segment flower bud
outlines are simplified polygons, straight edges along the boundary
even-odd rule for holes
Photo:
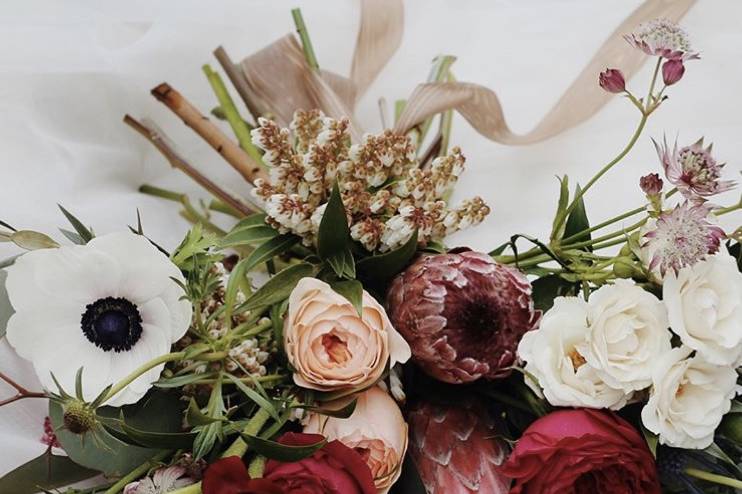
[[[663,185],[663,181],[657,173],[651,173],[640,178],[639,184],[642,191],[648,196],[655,196],[661,193]]]
[[[683,77],[685,70],[682,60],[678,59],[674,59],[666,61],[663,65],[662,70],[663,80],[665,85],[669,86],[674,84],[680,80]]]
[[[72,433],[80,435],[84,434],[93,429],[96,423],[96,415],[95,410],[81,400],[73,399],[68,402],[64,405],[63,420],[64,428]]]
[[[612,93],[620,93],[625,91],[625,80],[621,71],[617,69],[607,69],[599,75],[599,85],[605,90]]]

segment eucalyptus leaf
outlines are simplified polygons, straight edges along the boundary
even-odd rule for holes
[[[236,228],[227,233],[219,242],[220,248],[235,247],[245,245],[252,245],[267,241],[279,235],[277,231],[268,225],[249,225]]]
[[[91,230],[84,226],[84,224],[77,218],[62,206],[58,204],[59,208],[81,238],[85,243],[86,243],[93,239],[94,235]]]
[[[7,275],[7,271],[3,269],[0,269],[0,339],[5,335],[7,328],[7,324],[14,311],[9,299],[6,285]]]
[[[362,314],[362,308],[363,286],[358,280],[347,280],[343,281],[331,282],[330,285],[334,291],[346,298],[354,307],[359,315],[360,317]]]
[[[310,277],[315,273],[315,267],[308,263],[300,263],[288,267],[278,273],[269,280],[259,289],[252,294],[240,308],[242,310],[252,310],[256,308],[269,306],[287,299],[293,289],[301,278]]]
[[[99,472],[78,465],[66,456],[54,455],[48,452],[22,465],[0,478],[0,492],[10,494],[35,494],[42,490],[49,490],[59,488],[97,476]]]
[[[325,439],[313,444],[298,446],[293,446],[281,444],[277,442],[242,433],[241,436],[245,441],[253,452],[264,456],[267,458],[283,462],[293,462],[301,460],[310,456],[323,447],[327,442]]]
[[[9,237],[17,246],[27,250],[34,250],[51,248],[55,248],[59,247],[59,244],[47,235],[39,232],[28,230],[20,230],[12,233]]]
[[[102,425],[85,435],[77,435],[65,429],[62,418],[62,407],[53,401],[49,403],[49,415],[57,436],[64,450],[74,462],[84,467],[100,471],[110,476],[122,476],[149,459],[157,453],[157,449],[145,448],[128,444],[113,436]],[[154,432],[175,433],[181,430],[182,403],[176,393],[168,393],[153,389],[137,403],[120,408],[108,407],[99,408],[97,412],[100,416],[109,419],[118,419],[122,412],[128,425]]]
[[[382,281],[390,279],[403,270],[410,262],[414,256],[417,250],[418,240],[418,232],[415,231],[408,241],[400,247],[396,249],[386,253],[368,257],[361,260],[357,263],[357,269],[361,278],[366,279],[380,280]]]
[[[318,253],[321,259],[326,260],[337,257],[345,251],[349,250],[350,244],[350,231],[346,213],[337,181],[334,185],[319,226],[317,241]]]

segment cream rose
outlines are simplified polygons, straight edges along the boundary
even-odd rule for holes
[[[610,387],[588,363],[579,348],[584,347],[589,330],[587,323],[588,306],[585,301],[576,297],[557,297],[553,306],[543,317],[539,329],[525,333],[518,347],[518,356],[526,362],[525,371],[531,374],[539,383],[534,383],[532,379],[526,379],[527,384],[539,394],[542,388],[545,397],[552,405],[597,408],[619,409],[625,405],[630,395],[620,389]]]
[[[666,275],[663,285],[663,297],[668,313],[671,328],[681,339],[684,344],[695,350],[710,362],[719,365],[728,365],[737,362],[742,356],[742,274],[738,271],[736,260],[727,253],[719,253],[695,264],[680,270],[677,275],[671,272]]]
[[[352,415],[348,419],[335,418],[313,413],[307,417],[304,433],[316,433],[324,435],[329,440],[338,440],[347,446],[357,451],[363,456],[370,468],[379,493],[386,493],[400,476],[402,463],[407,447],[408,436],[407,432],[408,428],[396,403],[389,394],[375,386],[358,395],[356,407]]]
[[[707,362],[698,354],[689,358],[693,350],[687,347],[680,347],[672,350],[659,358],[653,374],[653,384],[648,402],[644,407],[641,414],[643,424],[649,430],[659,435],[659,442],[673,447],[692,449],[702,449],[708,447],[713,441],[715,431],[724,416],[730,409],[732,400],[736,393],[737,372],[729,366],[717,366]]]
[[[651,293],[643,289],[630,280],[619,279],[612,285],[605,285],[591,295],[587,305],[587,322],[589,329],[584,344],[579,345],[579,351],[590,366],[594,368],[599,377],[613,388],[621,389],[628,393],[646,388],[652,383],[652,373],[657,357],[671,349],[671,335],[665,308],[661,301]]]
[[[325,391],[352,388],[361,388],[370,386],[380,378],[388,363],[390,368],[397,362],[407,362],[411,353],[407,343],[392,326],[382,306],[364,291],[362,301],[362,317],[347,299],[333,290],[328,284],[313,278],[303,278],[290,294],[288,312],[284,325],[284,343],[289,362],[294,370],[294,381],[298,386]]]

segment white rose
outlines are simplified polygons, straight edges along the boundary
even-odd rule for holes
[[[588,306],[586,302],[576,297],[559,297],[554,300],[554,305],[545,315],[538,330],[527,332],[523,337],[518,348],[518,354],[526,363],[525,370],[535,377],[549,403],[556,406],[566,406],[619,409],[625,405],[629,396],[623,390],[610,387],[599,376],[595,370],[588,364],[578,348],[584,344],[589,330],[587,323]],[[540,387],[527,378],[526,383],[539,394]]]
[[[633,281],[620,279],[612,285],[604,285],[589,297],[587,320],[589,330],[584,344],[577,348],[602,380],[610,386],[628,392],[642,390],[651,384],[652,371],[657,357],[671,349],[671,335],[665,308],[661,301],[651,293],[636,285]]]
[[[684,344],[695,350],[710,362],[719,365],[728,365],[737,362],[742,356],[742,274],[738,271],[736,260],[727,253],[719,253],[691,266],[681,269],[677,275],[671,272],[666,275],[663,287],[663,298],[668,311],[670,327],[681,339]]]
[[[717,366],[707,362],[699,355],[689,358],[693,350],[687,347],[680,347],[672,350],[659,358],[653,374],[653,384],[648,402],[642,410],[641,416],[644,427],[659,435],[659,442],[673,447],[692,449],[702,449],[710,446],[713,441],[715,431],[724,416],[730,409],[732,400],[736,393],[737,372],[729,366]]]

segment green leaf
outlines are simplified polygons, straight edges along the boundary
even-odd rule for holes
[[[205,379],[213,379],[216,375],[213,373],[192,373],[168,378],[162,378],[154,383],[154,386],[162,389],[177,388]]]
[[[69,240],[73,243],[77,245],[83,245],[86,243],[80,235],[75,232],[62,228],[59,228],[59,231]]]
[[[14,311],[14,310],[10,302],[6,286],[7,275],[7,271],[3,269],[0,269],[0,339],[5,335],[7,328],[7,324]]]
[[[234,384],[250,399],[266,411],[270,416],[276,420],[280,420],[280,417],[273,403],[248,386],[231,374],[227,374],[226,377]]]
[[[49,415],[58,438],[64,450],[74,462],[84,467],[100,471],[110,476],[123,476],[156,454],[157,450],[127,444],[109,433],[102,425],[84,436],[77,435],[63,428],[62,409],[58,403],[50,402]],[[97,409],[98,416],[110,419],[119,419],[122,411],[127,425],[133,428],[145,429],[154,433],[176,433],[181,431],[182,405],[177,393],[168,393],[153,389],[138,403],[120,408],[104,407]]]
[[[219,247],[222,248],[257,244],[271,239],[279,235],[277,231],[268,225],[250,225],[235,228],[226,234],[219,242]]]
[[[266,225],[266,221],[267,215],[264,213],[254,213],[242,219],[237,223],[233,229],[250,226],[261,225]]]
[[[47,235],[42,233],[29,230],[19,230],[9,235],[10,240],[20,247],[27,250],[34,250],[51,248],[55,248],[59,247],[59,244]]]
[[[332,268],[336,275],[343,278],[352,279],[356,277],[355,263],[352,252],[349,247],[344,250],[326,259],[327,264]]]
[[[240,434],[252,451],[268,458],[283,462],[295,462],[310,456],[323,447],[328,442],[324,439],[314,444],[295,446],[284,445],[277,442],[246,434]]]
[[[208,454],[214,447],[217,442],[222,440],[223,436],[222,426],[221,422],[214,422],[203,427],[198,433],[193,442],[193,453],[195,458],[198,459],[202,458]]]
[[[535,307],[540,310],[545,311],[549,310],[552,306],[555,298],[559,296],[568,296],[575,295],[577,292],[575,283],[568,282],[556,274],[552,274],[540,278],[532,282],[532,294]]]
[[[252,310],[259,307],[269,306],[282,301],[287,298],[300,279],[313,276],[315,270],[314,266],[308,263],[300,263],[286,268],[275,275],[259,289],[252,294],[240,308],[240,310]]]
[[[562,178],[557,177],[560,182],[560,193],[557,206],[557,211],[556,211],[552,227],[551,239],[554,240],[561,239],[564,234],[564,230],[565,226],[564,217],[569,200],[569,187],[568,178],[566,175]]]
[[[345,281],[339,281],[330,283],[333,290],[347,299],[354,307],[359,315],[362,315],[362,308],[363,286],[358,280],[347,280]]]
[[[337,257],[350,248],[350,231],[345,210],[337,181],[334,185],[319,226],[317,242],[318,252],[321,259],[328,261],[332,258]]]
[[[78,465],[66,456],[61,456],[45,453],[8,473],[0,479],[0,492],[11,494],[35,494],[42,490],[49,490],[59,488],[97,476],[99,472]]]
[[[85,244],[94,238],[94,236],[91,230],[84,226],[84,224],[67,210],[62,206],[58,204],[58,206],[64,215],[84,242]]]
[[[322,405],[324,406],[307,405],[303,404],[294,406],[291,408],[299,408],[319,414],[336,418],[349,418],[355,410],[357,403],[357,398],[354,398],[346,404],[342,404],[341,406],[336,406]]]
[[[248,272],[256,266],[271,259],[275,256],[282,254],[299,242],[300,238],[292,234],[283,234],[270,239],[259,246],[244,259],[245,265],[245,272]]]
[[[641,426],[641,430],[647,444],[654,458],[658,457],[657,456],[658,435],[650,431],[642,424]]]
[[[569,237],[590,228],[590,224],[586,212],[584,202],[581,196],[575,207],[568,217],[566,223],[564,234],[564,237]],[[586,241],[592,239],[589,232],[586,234],[575,238],[574,242]],[[581,188],[577,184],[575,192],[575,198],[579,195]],[[589,246],[586,250],[592,250]]]
[[[714,442],[710,446],[703,450],[703,452],[715,458],[720,460],[733,469],[734,469],[738,478],[742,478],[742,468],[733,461],[730,457],[718,444]]]
[[[357,265],[359,276],[365,279],[386,280],[390,279],[403,270],[407,266],[414,256],[417,250],[418,238],[418,234],[416,230],[409,240],[399,248],[389,252],[382,254],[365,258],[359,261]]]
[[[718,430],[723,436],[738,444],[742,444],[742,413],[729,413],[724,418]]]
[[[489,252],[490,257],[491,256],[497,256],[501,255],[510,244],[510,242],[506,242]]]
[[[188,408],[187,408],[185,417],[188,424],[192,427],[209,424],[214,422],[223,421],[219,418],[210,417],[202,412],[195,400],[196,399],[191,398]]]
[[[196,433],[191,432],[172,432],[166,433],[149,431],[143,430],[127,425],[124,420],[104,419],[103,426],[107,433],[119,440],[127,444],[146,448],[165,449],[191,449]]]

